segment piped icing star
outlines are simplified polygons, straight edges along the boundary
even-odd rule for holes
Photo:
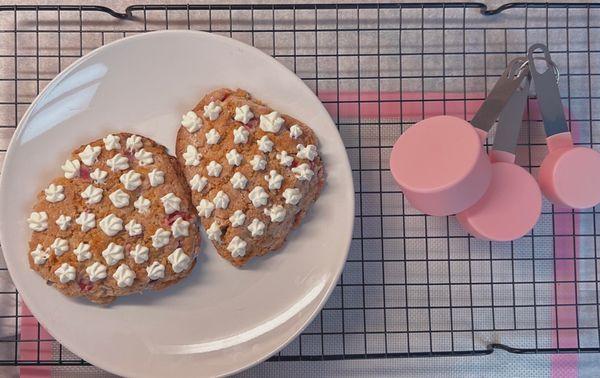
[[[194,111],[188,111],[184,116],[183,114],[182,118],[181,122],[182,126],[186,128],[188,132],[193,133],[197,132],[201,127],[202,125],[202,120],[197,115]]]
[[[284,119],[280,117],[279,113],[276,110],[268,114],[260,116],[260,123],[259,125],[260,129],[266,132],[277,133],[284,124],[285,123]]]
[[[94,164],[97,160],[97,158],[99,155],[101,151],[101,147],[97,146],[86,145],[86,146],[83,151],[78,154],[81,160],[85,165],[90,166]]]
[[[182,155],[184,159],[184,164],[188,166],[195,166],[199,165],[202,154],[198,152],[198,151],[195,146],[189,145],[186,148],[186,153],[185,151]]]
[[[121,148],[120,141],[120,137],[112,134],[108,134],[107,136],[103,138],[103,141],[105,145],[105,149],[108,151],[115,150],[117,150]]]
[[[50,184],[46,189],[44,189],[46,201],[51,202],[49,203],[54,203],[62,201],[65,197],[64,192],[64,187],[61,185]]]
[[[254,115],[250,109],[249,105],[244,105],[240,107],[236,107],[234,119],[239,122],[246,124],[254,117]]]
[[[208,118],[210,121],[214,121],[218,118],[220,114],[222,109],[217,103],[213,101],[208,104],[208,105],[204,106],[204,117]]]

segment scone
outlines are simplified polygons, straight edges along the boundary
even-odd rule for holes
[[[292,228],[298,225],[318,196],[325,179],[325,171],[318,150],[318,141],[312,129],[294,118],[277,112],[254,98],[244,90],[219,89],[208,94],[190,111],[184,115],[177,137],[176,153],[192,191],[192,198],[206,232],[220,255],[239,268],[254,256],[263,255],[281,247]]]
[[[194,265],[199,246],[199,235],[196,215],[190,199],[190,190],[175,158],[168,155],[164,147],[145,137],[124,133],[112,134],[76,149],[61,167],[65,175],[55,179],[40,193],[28,221],[32,234],[29,246],[29,259],[31,268],[38,272],[49,284],[68,296],[83,296],[96,303],[109,303],[117,297],[149,289],[158,290],[171,285],[188,275]]]

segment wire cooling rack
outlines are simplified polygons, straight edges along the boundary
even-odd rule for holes
[[[426,217],[412,208],[392,181],[387,165],[391,146],[405,128],[426,116],[445,113],[469,118],[510,59],[525,54],[528,45],[538,42],[547,43],[561,74],[560,88],[576,143],[600,148],[600,4],[508,4],[492,11],[478,3],[454,4],[425,4],[263,5],[136,5],[121,13],[99,6],[0,6],[0,157],[4,155],[17,123],[34,97],[59,72],[81,56],[102,45],[127,36],[158,29],[195,29],[226,35],[260,48],[297,73],[324,103],[339,127],[352,165],[356,195],[355,229],[350,253],[342,278],[324,309],[305,332],[272,359],[277,360],[315,360],[488,354],[499,348],[518,353],[600,351],[597,208],[574,212],[544,203],[541,219],[530,234],[512,243],[480,242],[464,233],[453,218]],[[4,264],[0,259],[0,365],[77,365],[85,362],[52,339],[22,305]],[[518,162],[535,174],[546,151],[539,115],[532,100],[519,142]]]

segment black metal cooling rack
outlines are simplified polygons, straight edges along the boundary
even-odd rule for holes
[[[498,348],[517,353],[600,352],[600,311],[597,209],[574,212],[544,204],[542,217],[532,233],[512,243],[480,242],[463,233],[453,219],[424,216],[409,206],[391,179],[387,162],[393,141],[406,127],[432,113],[458,113],[468,118],[471,105],[478,103],[512,57],[524,54],[528,45],[539,41],[548,44],[561,73],[561,91],[577,143],[600,148],[600,4],[540,3],[510,3],[493,10],[480,3],[399,4],[237,5],[134,5],[122,13],[100,6],[0,6],[0,144],[2,158],[19,119],[38,92],[59,72],[83,54],[118,38],[158,29],[194,29],[223,34],[258,47],[291,68],[319,95],[337,123],[352,164],[356,196],[355,230],[350,253],[342,278],[324,309],[304,333],[272,359],[277,360],[317,360],[488,354]],[[0,259],[0,365],[79,365],[85,362],[45,335],[21,309],[19,295],[10,280],[4,261]],[[532,110],[520,137],[518,161],[535,174],[545,150],[539,117]]]

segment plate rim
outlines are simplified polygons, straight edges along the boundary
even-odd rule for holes
[[[61,83],[64,77],[95,56],[117,45],[139,39],[152,38],[157,35],[168,34],[192,34],[214,39],[230,46],[251,50],[278,65],[290,75],[291,80],[295,80],[305,92],[317,99],[322,111],[328,116],[331,126],[338,130],[337,136],[340,145],[345,146],[335,123],[319,98],[296,74],[272,56],[255,47],[232,38],[204,31],[183,29],[181,30],[161,30],[145,32],[116,40],[95,49],[79,58],[68,67],[56,75],[31,103],[16,127],[7,149],[1,172],[5,172],[5,167],[11,163],[16,146],[16,140],[20,139],[23,130],[37,104],[48,92]],[[340,256],[340,262],[330,281],[323,289],[324,295],[314,306],[310,313],[296,330],[286,339],[275,348],[250,362],[228,370],[218,376],[225,376],[235,374],[250,368],[266,360],[285,347],[302,333],[320,312],[336,287],[344,268],[349,252],[353,234],[355,206],[355,193],[353,187],[349,192],[351,196],[349,206],[351,216],[347,221],[344,248]],[[13,272],[18,269],[11,261],[8,254],[3,246],[2,251],[10,278],[22,299],[36,319],[56,341],[87,362],[109,372],[121,375],[128,373],[111,366],[104,365],[103,361],[97,361],[93,355],[84,356],[77,352],[50,329],[38,317],[39,313],[37,304],[29,301],[27,294],[19,289],[19,279],[15,280]],[[6,175],[0,173],[0,245],[5,246],[5,238],[1,231],[5,226],[4,214],[6,205],[2,199],[7,197],[6,180]],[[351,173],[351,167],[347,153],[345,153],[341,162],[345,170]]]

